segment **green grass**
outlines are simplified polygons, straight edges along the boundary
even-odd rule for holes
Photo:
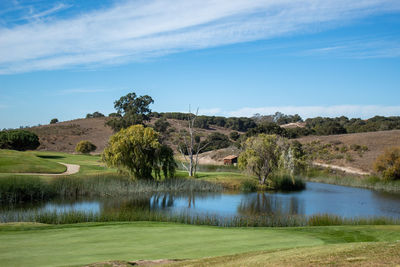
[[[162,223],[137,222],[133,223],[80,224],[56,226],[28,224],[16,225],[0,225],[0,262],[5,266],[55,266],[78,265],[111,260],[166,259],[191,259],[235,254],[256,251],[273,251],[294,248],[320,246],[326,244],[333,244],[355,242],[393,242],[400,239],[400,226],[352,226],[288,228],[223,228]]]
[[[0,149],[0,173],[61,173],[66,171],[66,167],[54,161],[51,161],[44,158],[38,157],[35,152],[28,151],[26,152],[22,152],[11,150],[6,150]]]

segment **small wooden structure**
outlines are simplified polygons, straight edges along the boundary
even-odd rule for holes
[[[233,165],[237,164],[238,160],[238,156],[232,155],[230,155],[228,156],[223,159],[224,161],[224,165]]]

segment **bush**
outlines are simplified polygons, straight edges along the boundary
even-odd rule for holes
[[[0,149],[9,149],[22,151],[27,150],[34,150],[40,145],[38,136],[35,134],[31,132],[24,130],[10,130],[8,131],[1,131],[0,134]]]
[[[170,124],[165,118],[161,118],[157,120],[154,125],[154,129],[158,132],[163,133],[165,133],[170,125]]]
[[[59,122],[57,118],[53,118],[52,120],[51,118],[50,124],[54,124]]]
[[[256,192],[257,190],[257,183],[255,181],[249,180],[244,180],[243,182],[242,180],[240,187],[242,192]]]
[[[235,132],[231,132],[229,135],[229,136],[232,140],[237,141],[239,139],[240,135],[238,132],[234,131]]]
[[[104,114],[101,113],[97,111],[91,114],[90,113],[86,115],[86,118],[96,118],[105,117]]]
[[[217,132],[210,134],[202,143],[201,141],[200,147],[206,146],[204,147],[206,148],[202,150],[203,152],[220,149],[229,147],[232,144],[227,135]]]
[[[80,141],[76,146],[75,151],[79,153],[87,154],[96,150],[97,148],[94,144],[89,141],[85,141],[87,140],[83,141]]]
[[[388,149],[382,154],[378,157],[374,164],[374,169],[380,174],[381,174],[384,179],[389,180],[399,180],[400,178],[400,147],[394,147],[389,149]]]
[[[305,189],[305,184],[303,180],[297,177],[293,178],[289,175],[276,175],[272,177],[272,185],[275,190],[290,191],[294,191],[301,190]]]

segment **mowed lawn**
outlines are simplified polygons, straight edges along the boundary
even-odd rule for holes
[[[65,166],[54,161],[51,161],[41,157],[34,152],[24,152],[9,150],[0,149],[0,173],[61,173],[66,171],[66,166]]]
[[[76,174],[72,175],[73,177],[80,176],[102,174],[115,173],[117,169],[107,168],[103,162],[101,162],[101,157],[98,155],[90,155],[72,154],[57,152],[28,151],[22,152],[10,150],[0,150],[0,177],[8,177],[10,173],[14,173],[16,176],[19,173],[61,173],[66,171],[66,167],[57,162],[80,165],[80,171]]]
[[[97,224],[93,223],[55,226],[47,225],[21,224],[13,225],[0,225],[0,266],[62,266],[79,265],[112,260],[165,259],[195,259],[261,251],[278,251],[296,248],[313,247],[319,247],[326,244],[343,244],[357,242],[395,242],[400,239],[400,226],[345,226],[323,227],[285,228],[224,228],[150,222],[136,222],[132,223],[105,223]]]

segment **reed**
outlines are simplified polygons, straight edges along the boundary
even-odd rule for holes
[[[138,211],[122,210],[124,211],[101,213],[70,211],[66,212],[52,211],[14,212],[2,212],[0,216],[0,222],[4,223],[9,222],[31,222],[51,224],[67,224],[91,222],[118,222],[141,221],[169,222],[196,225],[203,225],[225,227],[288,227],[311,226],[350,225],[400,225],[400,219],[381,217],[366,217],[346,218],[334,215],[326,214],[318,214],[310,216],[294,215],[283,215],[279,214],[271,215],[243,216],[221,216],[209,214],[191,214],[187,213],[169,214],[161,212],[147,211]]]
[[[374,176],[364,177],[351,176],[347,175],[335,175],[328,172],[312,168],[304,174],[302,178],[307,181],[339,185],[369,189],[386,192],[396,193],[400,193],[400,181],[389,181],[383,180],[378,177]]]
[[[160,181],[148,180],[133,180],[128,177],[116,175],[97,175],[86,177],[59,177],[46,181],[34,176],[14,176],[0,179],[0,203],[11,203],[42,201],[51,199],[55,197],[73,198],[78,197],[106,197],[121,196],[136,193],[159,192],[219,192],[223,190],[222,186],[217,184],[201,180],[191,179],[169,179]]]

